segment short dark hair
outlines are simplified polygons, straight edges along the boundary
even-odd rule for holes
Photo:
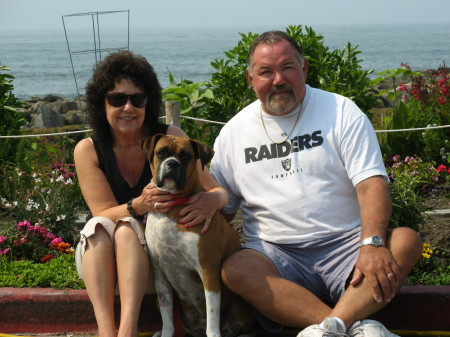
[[[256,48],[258,45],[263,44],[268,45],[285,40],[290,44],[297,53],[299,61],[303,64],[304,60],[304,54],[302,49],[298,43],[290,36],[285,33],[286,32],[275,30],[271,30],[273,31],[268,31],[261,34],[256,38],[250,47],[249,53],[247,57],[247,68],[251,73],[252,67],[252,58]]]
[[[126,50],[114,52],[105,57],[93,70],[93,74],[86,87],[86,98],[87,110],[91,126],[96,134],[108,141],[113,142],[110,126],[106,118],[105,101],[105,97],[108,92],[114,89],[116,83],[124,79],[130,80],[148,96],[148,102],[145,108],[145,117],[144,124],[151,128],[157,124],[162,102],[161,87],[156,74],[153,68],[144,57],[132,53]]]

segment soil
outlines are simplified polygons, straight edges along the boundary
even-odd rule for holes
[[[425,243],[429,243],[432,247],[444,249],[450,252],[450,213],[446,215],[427,215],[425,219],[425,224],[420,226],[420,233],[422,238]],[[421,194],[424,199],[424,207],[429,211],[446,209],[450,211],[450,184],[442,184],[436,185],[426,190]]]

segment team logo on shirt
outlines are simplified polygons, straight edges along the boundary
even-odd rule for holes
[[[248,147],[244,149],[245,159],[245,163],[248,164],[265,160],[282,159],[281,164],[284,171],[276,172],[272,173],[272,179],[283,179],[289,176],[299,173],[303,171],[301,167],[293,168],[292,156],[289,156],[293,153],[309,150],[322,145],[325,139],[321,136],[322,130],[318,130],[308,134],[298,135],[285,142],[277,144],[276,143],[264,144],[259,147]]]
[[[288,159],[282,160],[282,167],[283,167],[285,171],[289,171],[291,169],[291,165],[292,161],[289,157]]]
[[[317,130],[310,134],[306,134],[293,137],[290,141],[286,141],[280,144],[273,143],[269,144],[264,144],[259,147],[248,147],[244,149],[245,163],[247,164],[264,160],[269,160],[287,157],[289,155],[294,152],[299,152],[313,148],[322,145],[324,140],[321,134],[322,130]]]

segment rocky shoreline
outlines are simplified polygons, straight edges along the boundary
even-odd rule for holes
[[[87,124],[86,105],[84,97],[80,97],[75,100],[67,100],[54,95],[47,95],[43,98],[35,96],[23,101],[23,106],[21,109],[25,114],[28,124],[25,128],[37,128],[60,127],[70,125]]]

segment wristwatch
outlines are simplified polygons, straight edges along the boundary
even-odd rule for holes
[[[127,209],[130,214],[133,218],[138,218],[138,216],[136,212],[132,206],[132,201],[135,199],[133,198],[127,202]]]
[[[368,245],[372,245],[376,247],[385,246],[384,240],[382,237],[378,236],[371,236],[360,241],[360,247]]]

